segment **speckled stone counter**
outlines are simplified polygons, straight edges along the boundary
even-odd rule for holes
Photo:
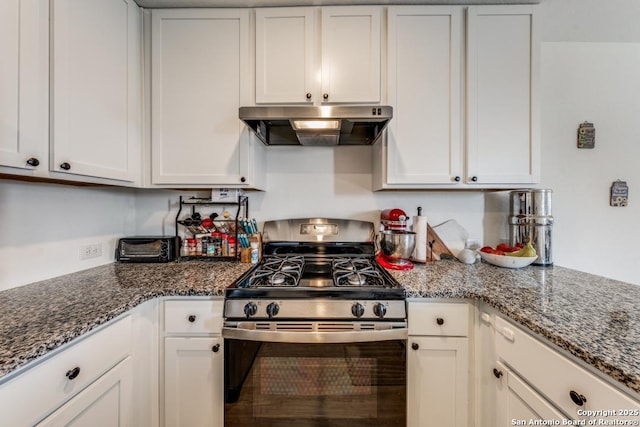
[[[405,286],[408,297],[451,298],[463,298],[485,302],[516,322],[599,370],[624,384],[636,392],[640,392],[640,312],[637,305],[640,300],[640,286],[633,285],[561,267],[527,267],[520,269],[506,269],[479,262],[473,265],[467,265],[454,261],[442,261],[432,264],[416,266],[412,271],[392,271],[393,276]]]
[[[460,298],[484,302],[568,352],[640,393],[640,313],[636,307],[640,297],[640,287],[560,267],[527,267],[517,270],[505,269],[482,263],[467,265],[454,261],[441,261],[433,264],[417,265],[412,271],[392,271],[393,276],[405,287],[408,298]],[[0,292],[0,378],[66,343],[150,299],[161,296],[223,296],[224,288],[252,266],[242,263],[189,261],[169,264],[111,264]]]
[[[251,264],[228,262],[189,261],[163,264],[111,264],[0,292],[0,382],[5,375],[148,300],[160,296],[223,296],[225,287],[250,268]]]

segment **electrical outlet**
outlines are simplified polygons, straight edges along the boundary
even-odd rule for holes
[[[96,244],[86,245],[81,246],[79,253],[80,260],[84,260],[88,259],[95,258],[102,256],[102,246],[100,242]]]

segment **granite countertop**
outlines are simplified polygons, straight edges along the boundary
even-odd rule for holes
[[[640,287],[561,267],[527,267],[515,270],[502,268],[479,262],[473,265],[466,265],[453,260],[448,260],[426,265],[418,265],[411,271],[391,271],[392,275],[404,286],[409,298],[462,298],[486,303],[525,327],[640,394],[640,314],[636,308],[640,295]],[[250,268],[250,264],[227,262],[188,261],[164,264],[111,264],[0,292],[0,380],[28,363],[148,300],[160,296],[222,296],[226,286]]]

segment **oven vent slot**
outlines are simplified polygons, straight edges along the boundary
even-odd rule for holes
[[[332,332],[351,331],[356,330],[355,324],[344,322],[346,323],[317,323],[317,331],[322,332]]]
[[[376,330],[376,328],[375,324],[368,324],[364,323],[360,325],[360,330]]]
[[[279,331],[284,331],[305,332],[309,332],[313,331],[313,325],[309,323],[277,323],[274,328]]]

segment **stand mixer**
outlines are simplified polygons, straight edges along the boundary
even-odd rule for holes
[[[380,251],[376,259],[382,266],[389,269],[404,270],[409,270],[413,268],[413,263],[409,260],[415,247],[416,239],[416,235],[414,231],[409,231],[407,221],[408,217],[404,211],[400,209],[389,209],[381,211]]]

